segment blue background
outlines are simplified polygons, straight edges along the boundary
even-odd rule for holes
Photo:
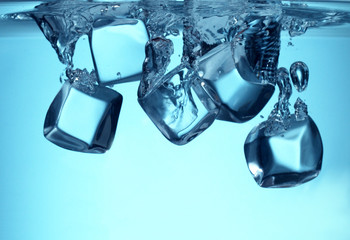
[[[141,109],[136,100],[137,82],[118,85],[114,88],[124,95],[124,101],[112,150],[103,155],[85,154],[63,150],[46,140],[43,135],[43,124],[47,109],[60,87],[59,77],[63,69],[54,51],[34,23],[18,24],[12,23],[11,29],[0,23],[0,69],[1,75],[0,114],[0,240],[74,240],[81,239],[158,240],[267,239],[293,239],[343,240],[350,239],[350,140],[349,113],[350,93],[349,65],[350,47],[350,28],[310,30],[305,35],[292,39],[293,47],[288,46],[289,37],[284,33],[279,66],[289,67],[294,61],[301,60],[308,64],[310,71],[310,82],[307,90],[300,95],[294,90],[291,104],[299,95],[308,105],[310,114],[318,126],[324,143],[324,160],[321,175],[314,180],[299,187],[287,189],[263,189],[258,187],[247,168],[243,152],[244,139],[252,128],[267,117],[277,99],[277,92],[261,114],[265,117],[257,117],[244,125],[218,121],[191,143],[181,147],[173,145],[164,138]]]

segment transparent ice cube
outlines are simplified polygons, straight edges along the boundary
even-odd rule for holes
[[[234,49],[235,53],[233,55],[231,43],[224,43],[214,48],[202,57],[199,59],[199,73],[206,83],[212,86],[220,99],[222,104],[217,119],[235,122],[244,122],[250,120],[258,114],[270,99],[275,89],[273,85],[268,82],[264,83],[258,80],[256,76],[253,72],[245,56],[244,45],[237,45]]]
[[[277,19],[281,17],[277,15],[273,16],[253,16],[247,16],[248,28],[239,33],[235,38],[245,50],[244,57],[251,67],[252,71],[261,79],[274,84],[276,81],[276,76],[279,57],[280,49],[281,22]]]
[[[89,40],[87,35],[82,35],[76,43],[74,52],[73,59],[74,68],[82,69],[86,69],[90,71],[94,69],[93,59],[91,54]]]
[[[269,187],[273,188],[284,187],[291,187],[296,186],[311,180],[318,176],[321,169],[323,153],[323,147],[321,137],[317,127],[309,115],[304,120],[298,120],[294,114],[290,117],[290,124],[287,129],[275,127],[273,129],[280,129],[271,134],[271,131],[267,131],[267,128],[271,128],[271,124],[277,125],[282,124],[279,122],[265,121],[253,129],[248,136],[245,143],[244,148],[245,155],[248,167],[258,185],[262,187]]]
[[[50,141],[63,148],[75,151],[93,153],[102,153],[110,148],[114,137],[122,102],[122,95],[108,88],[96,85],[92,88],[88,88],[84,85],[80,86],[75,83],[71,83],[66,81],[50,106],[45,119],[44,128],[44,136]]]
[[[145,46],[149,38],[144,24],[141,20],[123,18],[125,19],[99,19],[94,23],[94,27],[90,35],[90,44],[96,71],[98,74],[100,84],[105,84],[105,85],[130,81],[139,80],[142,69],[142,65],[145,58]]]
[[[176,68],[181,64],[183,46],[182,35],[181,31],[177,36],[171,35],[166,36],[168,37],[158,37],[154,38],[147,42],[145,47],[146,57],[143,66],[143,72],[142,79],[140,83],[139,94],[141,96],[145,95],[148,92],[162,79],[162,77]]]
[[[181,28],[177,28],[178,31],[176,35],[172,34],[170,34],[165,38],[171,41],[173,46],[173,52],[171,56],[170,57],[170,61],[165,73],[167,73],[172,70],[174,69],[181,64],[181,61],[183,53],[183,32]]]
[[[179,66],[167,74],[145,95],[141,95],[140,88],[138,100],[141,106],[156,126],[168,140],[176,144],[181,145],[188,143],[211,125],[215,119],[218,112],[217,104],[219,104],[217,99],[212,98],[213,94],[211,88],[197,77],[192,71],[183,66]]]

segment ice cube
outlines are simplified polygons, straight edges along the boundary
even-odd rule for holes
[[[165,73],[165,74],[174,69],[181,64],[181,61],[183,53],[183,32],[181,28],[177,28],[178,31],[176,35],[172,34],[170,34],[165,38],[172,42],[173,50],[173,52],[171,56],[170,57],[170,62]]]
[[[122,18],[124,19],[99,19],[94,23],[94,27],[90,35],[90,45],[95,67],[98,74],[100,84],[106,85],[130,81],[139,80],[142,69],[142,65],[145,58],[145,46],[149,38],[144,23],[139,20]]]
[[[152,89],[154,85],[158,84],[162,77],[179,66],[181,64],[183,43],[182,39],[182,35],[180,32],[178,36],[170,35],[165,38],[163,37],[157,37],[150,40],[146,45],[145,50],[146,54],[146,58],[143,65],[143,75],[140,84],[139,92],[139,96],[142,96]]]
[[[47,113],[44,125],[44,136],[50,141],[63,148],[75,151],[93,153],[103,153],[110,148],[115,135],[116,128],[122,102],[122,95],[111,89],[101,86],[96,85],[92,86],[80,85],[75,82],[66,81],[52,103]]]
[[[271,128],[270,124],[282,124],[279,122],[267,121],[262,123],[253,129],[248,136],[245,143],[244,148],[245,155],[248,167],[258,185],[262,187],[269,187],[273,188],[284,187],[291,187],[296,186],[311,180],[318,176],[321,169],[323,152],[323,147],[321,137],[317,127],[309,115],[303,120],[298,120],[294,114],[290,117],[290,124],[287,129],[275,127],[278,131],[271,133],[271,131],[266,131],[267,128]]]
[[[90,48],[88,37],[87,35],[82,35],[76,43],[73,57],[73,61],[74,67],[80,69],[84,69],[84,68],[90,71],[94,69],[93,61],[91,53]]]
[[[256,116],[259,113],[269,100],[273,94],[275,88],[272,84],[259,81],[253,72],[245,56],[244,45],[237,45],[234,49],[235,53],[233,57],[231,43],[227,42],[216,47],[199,59],[199,70],[200,74],[206,83],[212,86],[220,99],[222,104],[217,119],[235,122],[244,122],[249,120]]]
[[[158,82],[150,91],[142,95],[139,87],[139,96],[138,100],[141,106],[153,122],[165,137],[170,141],[176,144],[181,145],[188,143],[211,125],[215,119],[218,112],[218,103],[217,99],[212,98],[213,94],[211,88],[203,82],[190,70],[183,66],[179,66],[164,76]]]

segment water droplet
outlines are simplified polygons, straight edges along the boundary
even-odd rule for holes
[[[293,63],[290,68],[290,72],[292,80],[294,86],[298,92],[301,92],[305,90],[308,84],[309,76],[309,71],[308,66],[303,62],[300,61]]]

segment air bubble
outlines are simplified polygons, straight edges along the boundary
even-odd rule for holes
[[[309,71],[308,66],[303,62],[300,61],[293,63],[290,68],[290,73],[292,80],[294,86],[298,92],[301,92],[305,90],[308,84],[309,75]]]

